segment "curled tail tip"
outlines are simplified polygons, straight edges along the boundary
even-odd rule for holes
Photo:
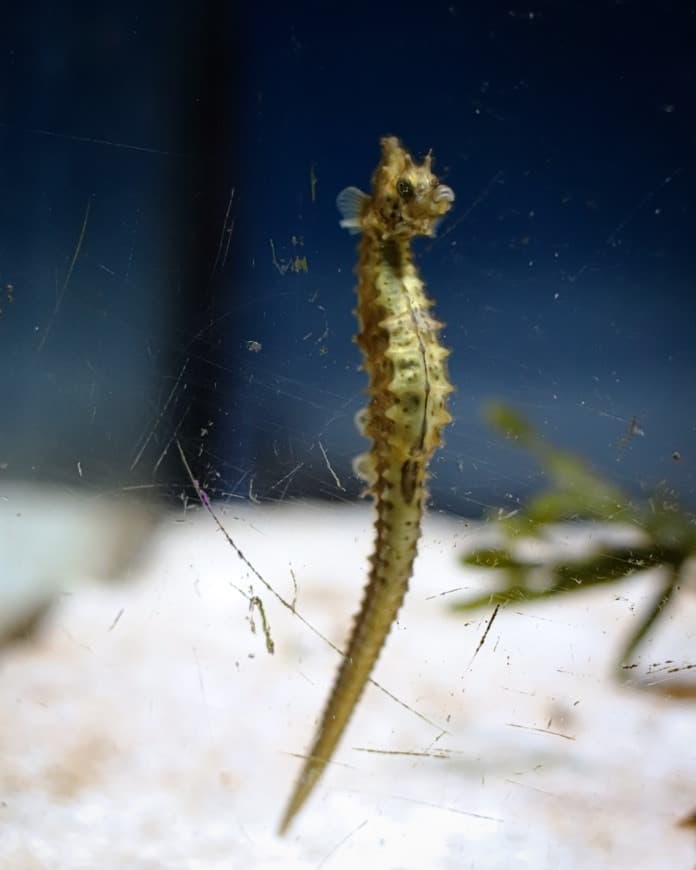
[[[282,818],[280,823],[277,829],[277,835],[280,837],[284,837],[287,833],[290,826],[292,822],[293,816],[286,813]]]
[[[287,805],[279,823],[277,831],[278,836],[282,837],[286,835],[304,801],[295,791],[292,795]]]
[[[296,786],[290,797],[280,821],[277,832],[280,837],[284,836],[288,831],[303,804],[305,800],[306,796],[301,793],[299,786]]]
[[[314,766],[310,766],[302,771],[299,779],[296,784],[288,802],[278,828],[278,835],[284,837],[291,825],[313,790],[316,783],[323,770],[323,766],[317,770]]]

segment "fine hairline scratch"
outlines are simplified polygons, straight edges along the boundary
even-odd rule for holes
[[[178,437],[175,442],[185,470],[201,504],[212,518],[228,544],[234,551],[242,562],[259,582],[273,595],[280,604],[296,616],[305,627],[342,657],[346,654],[325,636],[311,623],[304,617],[294,604],[286,600],[262,575],[237,545],[223,524],[207,496],[203,491],[198,481],[193,474]],[[369,679],[370,683],[392,700],[407,711],[439,732],[449,734],[441,726],[403,701],[374,679]],[[231,582],[231,584],[248,602],[252,596]]]
[[[318,445],[321,452],[325,461],[327,467],[329,471],[333,478],[336,485],[340,490],[345,492],[345,489],[341,483],[336,473],[330,463],[325,449],[321,441],[318,441]]]
[[[41,352],[44,346],[58,314],[65,294],[73,274],[82,246],[85,236],[93,197],[89,197],[87,203],[79,237],[61,290],[56,300],[53,311],[50,316],[44,332],[37,348],[37,352]]]

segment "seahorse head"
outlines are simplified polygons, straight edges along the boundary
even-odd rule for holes
[[[383,238],[401,235],[434,235],[436,227],[440,220],[449,210],[454,200],[454,193],[451,188],[441,183],[432,170],[432,157],[429,151],[422,164],[417,164],[396,137],[385,137],[381,140],[382,157],[372,179],[371,206],[369,215],[365,215],[364,224],[380,232]]]

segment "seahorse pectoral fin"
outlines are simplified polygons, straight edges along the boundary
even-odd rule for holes
[[[342,228],[348,229],[351,234],[356,234],[362,231],[362,215],[365,201],[370,199],[369,195],[365,193],[358,188],[353,186],[349,186],[344,189],[338,194],[336,202],[338,208],[342,216],[342,218],[339,224]]]

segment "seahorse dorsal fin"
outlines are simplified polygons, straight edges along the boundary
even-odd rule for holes
[[[338,194],[336,202],[338,208],[342,216],[339,225],[343,228],[347,229],[352,235],[360,232],[362,228],[361,214],[365,200],[369,199],[368,194],[353,186],[349,186],[344,189]]]

